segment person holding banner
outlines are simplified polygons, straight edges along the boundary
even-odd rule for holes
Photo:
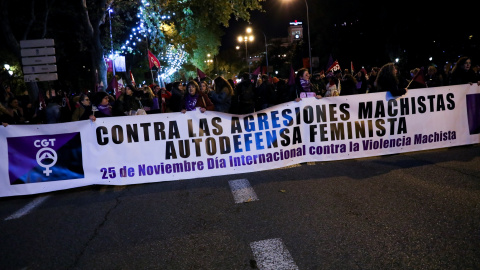
[[[293,87],[295,88],[295,92],[296,96],[295,101],[299,102],[302,98],[315,97],[319,99],[323,97],[316,91],[318,91],[310,82],[310,75],[307,68],[302,68],[297,71],[297,75],[295,79],[295,83]]]
[[[113,102],[113,97],[112,97],[105,92],[97,92],[94,99],[94,105],[95,105],[97,109],[94,113],[95,118],[109,117],[113,116],[112,115],[112,107],[111,102]],[[95,119],[91,120],[95,121]]]
[[[397,76],[397,69],[394,63],[388,63],[381,67],[379,72],[375,83],[377,88],[376,92],[384,92],[388,91],[394,96],[401,96],[407,93],[409,89],[399,87],[399,80]]]
[[[476,82],[479,86],[480,84],[480,79],[475,72],[471,67],[471,58],[465,56],[460,58],[459,59],[454,67],[453,66],[452,72],[450,78],[450,85],[454,85],[465,84],[469,83],[471,85]]]
[[[186,114],[186,111],[193,111],[197,109],[202,113],[208,110],[213,111],[215,107],[207,95],[201,92],[198,84],[194,81],[190,81],[187,85],[187,89],[188,93],[186,93],[184,98],[182,102],[182,108],[181,112]]]

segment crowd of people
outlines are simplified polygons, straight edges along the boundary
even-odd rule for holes
[[[433,65],[426,69],[414,68],[406,77],[398,71],[398,67],[393,63],[386,64],[380,68],[374,66],[368,73],[364,68],[354,74],[349,70],[324,73],[316,71],[312,76],[305,67],[297,71],[294,80],[281,79],[264,75],[253,78],[247,73],[241,74],[241,82],[235,83],[222,77],[217,77],[212,82],[191,80],[185,84],[180,82],[168,83],[165,88],[155,84],[138,88],[133,85],[120,86],[116,93],[98,92],[89,94],[85,93],[70,97],[61,91],[50,90],[46,91],[45,97],[33,102],[27,90],[20,96],[14,95],[9,86],[3,86],[0,97],[0,119],[3,125],[19,124],[57,123],[90,119],[94,122],[96,118],[133,115],[196,111],[202,113],[208,110],[234,114],[247,114],[289,101],[299,101],[303,98],[313,97],[319,98],[390,91],[393,96],[403,96],[410,89],[462,84],[480,84],[480,71],[478,67],[472,68],[471,59],[467,57],[461,57],[452,70],[438,71]]]

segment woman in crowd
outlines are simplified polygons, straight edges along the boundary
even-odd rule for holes
[[[354,76],[350,74],[345,74],[341,82],[341,88],[342,90],[340,95],[344,96],[349,95],[356,95],[357,93],[357,82]]]
[[[375,81],[376,87],[376,92],[384,92],[389,91],[394,96],[401,96],[407,93],[408,89],[399,87],[399,80],[397,76],[397,69],[394,63],[388,63],[382,66],[377,76],[376,83]]]
[[[199,85],[194,81],[190,81],[187,85],[187,92],[182,102],[182,108],[181,112],[184,113],[187,111],[194,111],[197,107],[203,113],[208,110],[213,111],[215,107],[211,101],[206,94],[200,92]]]
[[[465,56],[460,58],[459,59],[454,67],[453,67],[450,78],[450,85],[454,85],[465,84],[469,83],[470,84],[476,83],[480,86],[480,80],[477,76],[477,75],[473,70],[471,67],[471,58]]]
[[[114,115],[120,116],[129,115],[134,111],[136,112],[137,110],[142,109],[142,104],[140,103],[140,99],[139,94],[135,87],[132,85],[127,85],[125,88],[125,93],[124,93],[119,97],[115,103],[114,110]]]
[[[206,81],[202,81],[199,83],[200,91],[203,92],[205,94],[209,94],[210,91],[208,90],[210,90]]]
[[[5,118],[5,122],[9,124],[23,124],[25,123],[25,119],[23,113],[23,109],[19,106],[19,102],[17,98],[14,97],[8,101],[7,112],[7,114]]]
[[[92,107],[90,98],[86,95],[85,94],[81,94],[78,101],[75,105],[75,107],[74,111],[72,115],[72,121],[86,120],[89,119],[94,120],[93,117]]]
[[[96,118],[109,117],[113,116],[113,109],[111,104],[113,103],[113,97],[109,96],[106,92],[97,92],[95,96],[94,105],[95,105],[97,110],[93,113]]]
[[[158,95],[160,98],[161,103],[160,107],[161,113],[166,113],[168,109],[167,102],[172,96],[172,93],[167,90],[166,88],[162,87],[158,93]]]
[[[227,80],[220,76],[220,77],[215,78],[214,83],[214,91],[209,92],[209,96],[214,105],[216,111],[228,113],[230,109],[232,97],[234,93],[232,88],[230,84]]]
[[[326,76],[327,80],[325,97],[339,96],[341,91],[341,84],[339,81],[339,80],[336,75],[332,72],[331,72]]]
[[[298,101],[297,102],[301,100],[301,96],[305,95],[307,97],[308,93],[312,93],[317,99],[322,98],[321,94],[316,92],[314,88],[310,82],[310,75],[307,68],[302,68],[297,71],[297,75],[295,79],[294,90],[295,88],[294,93],[296,96],[295,101]]]
[[[144,86],[142,90],[143,90],[143,93],[141,93],[141,103],[143,107],[144,110],[147,111],[158,109],[158,99],[157,102],[157,108],[154,108],[154,98],[156,98],[152,90],[149,86]]]

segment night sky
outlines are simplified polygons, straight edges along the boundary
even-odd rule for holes
[[[455,1],[444,3],[429,1],[365,1],[325,0],[319,1],[307,0],[309,5],[310,27],[312,43],[312,56],[320,56],[320,62],[326,62],[330,55],[346,67],[352,60],[356,65],[367,66],[380,66],[398,57],[404,60],[404,64],[410,67],[433,64],[443,66],[447,61],[454,62],[460,55],[469,55],[472,59],[474,64],[480,64],[478,20],[471,3],[467,4],[462,1]],[[277,37],[286,37],[289,22],[296,20],[303,22],[305,38],[307,30],[306,7],[304,0],[266,0],[263,5],[266,12],[252,12],[251,21],[253,27],[264,31],[268,38]],[[248,22],[231,20],[222,41],[222,50],[238,45],[237,36],[245,32]],[[264,46],[262,33],[258,33],[255,38],[259,51]],[[428,61],[429,57],[433,57],[433,62]]]

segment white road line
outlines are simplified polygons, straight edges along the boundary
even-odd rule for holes
[[[50,197],[48,194],[47,196],[43,196],[35,198],[35,199],[24,207],[17,211],[13,214],[6,218],[5,217],[5,221],[8,220],[18,219],[19,218],[23,216],[28,214],[30,212],[35,208],[45,201],[46,199]]]
[[[270,239],[261,241],[253,242],[250,245],[254,255],[257,265],[260,270],[290,270],[299,269],[295,263],[291,255],[285,246],[280,238]]]
[[[248,202],[255,201],[259,200],[255,192],[247,179],[239,179],[237,180],[233,180],[229,181],[230,188],[234,197],[235,203],[243,203]]]

